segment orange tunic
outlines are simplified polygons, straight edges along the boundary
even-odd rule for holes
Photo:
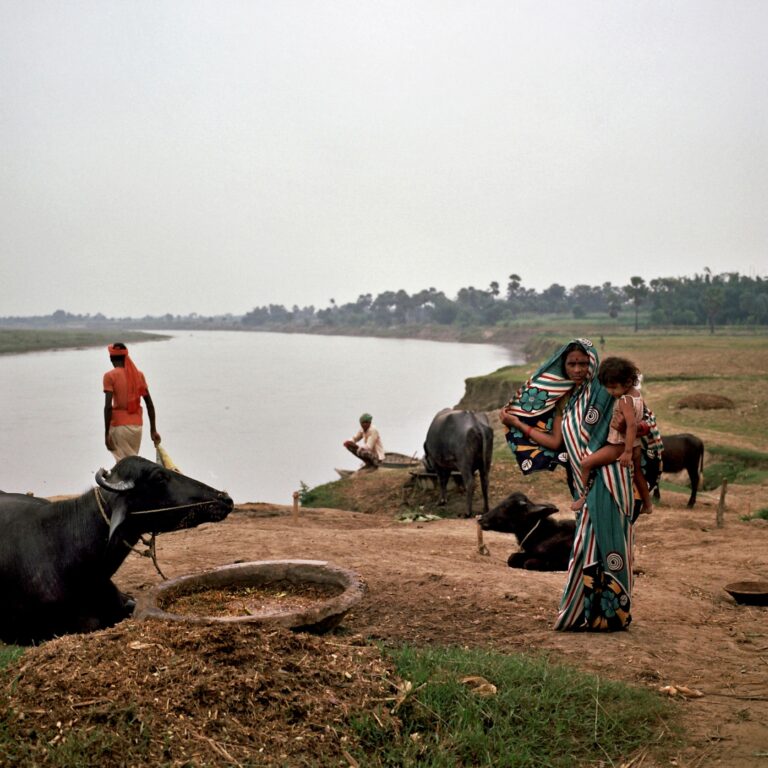
[[[137,371],[139,380],[138,391],[132,394],[129,390],[129,384],[125,369],[121,367],[116,367],[104,374],[103,381],[103,389],[105,393],[112,393],[112,415],[110,423],[110,427],[129,425],[143,425],[142,409],[139,405],[137,412],[129,412],[128,407],[130,400],[148,395],[148,390],[144,376],[141,371]]]

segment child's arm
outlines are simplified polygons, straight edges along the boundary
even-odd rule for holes
[[[637,425],[633,405],[628,397],[624,394],[619,401],[620,409],[625,421],[626,427],[624,438],[624,450],[620,457],[621,466],[628,467],[632,465],[632,453],[637,431]]]

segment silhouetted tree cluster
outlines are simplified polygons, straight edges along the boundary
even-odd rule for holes
[[[713,274],[707,268],[703,274],[688,278],[652,280],[649,285],[650,319],[651,324],[688,325],[707,324],[712,332],[717,325],[768,325],[768,281],[760,278],[751,278],[735,273]]]
[[[241,316],[230,314],[210,316],[168,314],[138,318],[110,318],[101,313],[83,315],[73,314],[60,309],[46,316],[0,318],[0,323],[7,327],[69,327],[165,329],[194,328],[288,330],[388,328],[402,326],[437,325],[467,327],[471,326],[512,325],[521,315],[534,316],[540,314],[570,315],[577,318],[602,314],[615,319],[623,312],[631,312],[636,331],[642,321],[645,326],[708,326],[712,333],[719,326],[768,326],[768,279],[731,273],[714,274],[706,267],[703,272],[692,277],[658,278],[647,283],[641,276],[632,276],[628,285],[620,287],[607,282],[599,286],[580,284],[570,289],[556,283],[541,291],[525,287],[519,274],[511,274],[504,288],[494,280],[485,290],[471,286],[460,289],[453,299],[431,286],[410,296],[405,290],[361,294],[356,301],[339,305],[333,297],[326,308],[317,309],[313,306],[287,308],[279,303],[260,306]]]
[[[521,315],[550,314],[569,314],[577,318],[602,313],[616,319],[622,311],[629,310],[633,313],[635,331],[639,329],[641,309],[648,325],[663,326],[708,325],[712,333],[717,325],[768,325],[768,280],[747,277],[736,273],[713,274],[706,268],[703,274],[692,277],[654,279],[647,284],[642,277],[632,276],[628,285],[619,287],[607,282],[600,286],[578,285],[569,290],[556,282],[540,292],[523,287],[520,275],[510,274],[504,294],[495,280],[486,290],[473,287],[461,288],[452,300],[432,286],[412,295],[403,290],[384,292],[375,297],[371,293],[360,295],[356,301],[340,305],[332,298],[327,308],[316,310],[312,307],[286,309],[280,305],[256,307],[242,318],[243,326],[268,327],[287,326],[357,328],[431,324],[469,326],[484,326],[510,323]]]

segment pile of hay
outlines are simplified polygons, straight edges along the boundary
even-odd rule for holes
[[[8,740],[18,753],[4,755],[11,764],[62,764],[69,748],[84,750],[96,765],[147,765],[256,764],[268,766],[331,764],[348,761],[349,749],[354,748],[349,719],[379,707],[392,693],[392,671],[377,649],[364,644],[361,638],[319,637],[278,628],[261,629],[245,624],[184,626],[174,623],[129,620],[109,630],[60,638],[29,650],[5,672],[2,704]]]

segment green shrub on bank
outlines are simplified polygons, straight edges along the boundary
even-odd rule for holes
[[[649,691],[578,672],[570,667],[551,664],[544,658],[456,648],[417,649],[405,647],[392,651],[398,675],[411,685],[401,689],[393,710],[400,723],[393,724],[380,704],[379,712],[354,722],[363,754],[356,754],[361,765],[383,767],[419,766],[425,768],[451,768],[466,766],[503,766],[507,768],[570,768],[575,765],[618,765],[643,748],[668,738],[673,715],[670,704]]]
[[[347,504],[347,499],[341,488],[341,481],[336,481],[331,482],[311,488],[304,482],[300,482],[299,501],[303,507],[314,508],[329,508],[352,509]]]

